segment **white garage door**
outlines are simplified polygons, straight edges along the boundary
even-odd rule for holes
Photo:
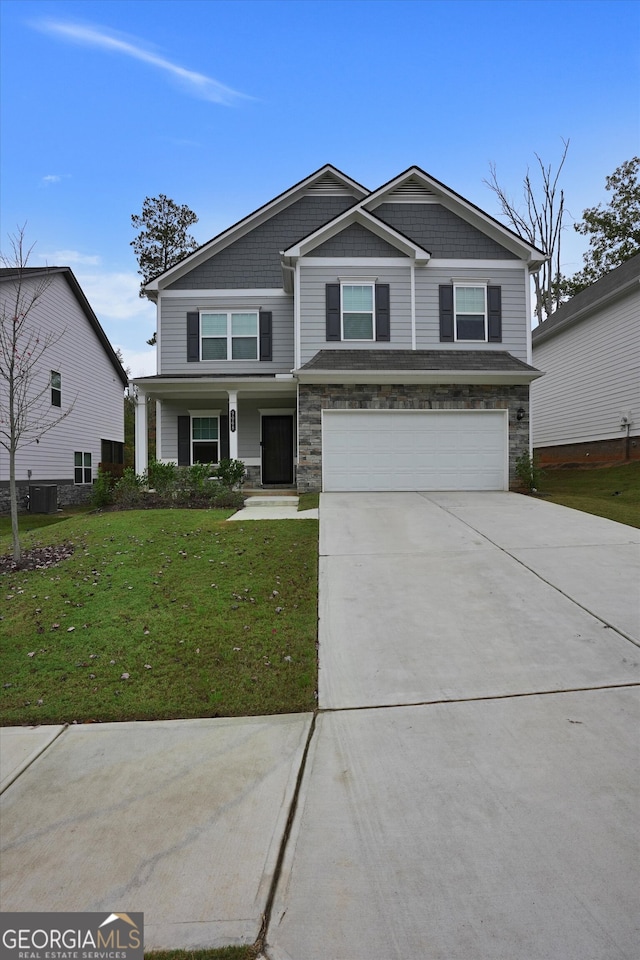
[[[508,490],[507,429],[507,411],[370,411],[323,411],[323,490],[331,491],[491,490]]]

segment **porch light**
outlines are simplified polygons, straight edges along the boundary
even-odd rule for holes
[[[526,412],[524,408],[520,407],[517,411],[516,414],[516,418],[519,422],[520,421],[525,417]]]

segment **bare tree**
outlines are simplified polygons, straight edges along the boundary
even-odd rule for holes
[[[535,313],[539,324],[555,310],[561,301],[560,281],[561,277],[560,262],[561,236],[565,211],[563,190],[559,188],[559,180],[566,159],[570,141],[562,139],[563,151],[555,174],[551,164],[545,165],[539,156],[535,154],[539,169],[540,184],[536,184],[528,168],[523,181],[524,206],[520,206],[510,198],[506,191],[498,182],[496,164],[490,164],[491,178],[483,181],[496,195],[500,204],[502,215],[517,234],[531,244],[542,250],[548,258],[538,273],[533,275],[535,298]]]
[[[37,441],[72,412],[73,403],[64,411],[52,414],[50,399],[52,387],[50,371],[46,371],[41,361],[44,355],[63,336],[42,328],[34,312],[51,282],[51,277],[38,271],[36,276],[29,276],[28,262],[34,246],[25,248],[24,227],[9,238],[13,254],[9,257],[0,256],[3,273],[0,298],[0,444],[8,451],[11,523],[14,561],[19,564],[22,554],[19,537],[16,477],[16,455],[19,448]]]

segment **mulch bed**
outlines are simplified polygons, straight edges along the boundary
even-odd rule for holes
[[[17,571],[43,569],[53,566],[72,555],[75,549],[73,543],[65,543],[56,545],[23,550],[21,559],[17,564],[11,555],[0,556],[0,575],[6,573],[13,573]]]

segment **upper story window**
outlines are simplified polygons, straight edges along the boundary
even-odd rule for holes
[[[439,285],[439,329],[441,342],[477,342],[498,343],[502,342],[502,301],[501,286],[488,284],[481,281],[458,282],[454,281],[450,284]]]
[[[341,306],[342,340],[373,340],[375,327],[374,284],[341,284]]]
[[[225,312],[204,312],[200,313],[201,360],[258,360],[259,315],[257,311],[243,312],[227,311]]]
[[[455,339],[467,341],[487,341],[487,319],[486,286],[455,285],[454,290],[455,316]]]
[[[52,370],[50,375],[51,397],[51,405],[57,407],[61,407],[61,376],[60,372],[54,371]]]
[[[326,341],[390,341],[390,287],[388,283],[366,282],[357,278],[346,278],[339,282],[325,284],[326,310]]]

